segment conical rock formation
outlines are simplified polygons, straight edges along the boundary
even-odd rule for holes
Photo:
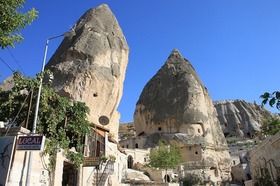
[[[116,18],[107,5],[103,4],[95,8],[88,10],[77,22],[73,28],[77,34],[71,38],[65,38],[46,66],[49,69],[54,73],[53,87],[60,95],[65,96],[73,100],[85,102],[90,109],[90,114],[87,119],[95,124],[99,124],[98,118],[103,115],[107,116],[111,122],[105,127],[110,128],[110,133],[117,139],[119,119],[120,115],[116,110],[120,101],[122,94],[126,68],[127,66],[129,49],[124,36]]]
[[[207,90],[202,83],[190,62],[182,57],[178,50],[174,50],[168,58],[166,62],[150,81],[146,84],[136,105],[134,116],[134,123],[136,132],[138,136],[146,136],[147,140],[144,146],[151,147],[161,139],[171,142],[177,143],[181,148],[186,171],[194,168],[201,173],[203,169],[204,175],[212,176],[211,180],[215,182],[230,179],[230,158],[226,141],[216,115],[216,111]]]

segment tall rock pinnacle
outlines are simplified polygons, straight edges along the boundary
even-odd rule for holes
[[[124,36],[116,18],[107,5],[103,4],[95,8],[88,10],[77,22],[73,28],[77,34],[71,38],[65,38],[46,66],[49,69],[53,72],[54,76],[53,87],[59,94],[73,100],[85,102],[90,109],[90,114],[87,119],[95,124],[99,124],[98,118],[103,115],[107,116],[111,122],[105,127],[110,128],[110,133],[117,139],[118,127],[120,115],[116,110],[119,104],[122,95],[124,78],[128,61],[128,57],[129,49]]]
[[[178,50],[173,50],[165,63],[160,69],[145,86],[136,105],[134,116],[134,124],[136,133],[140,139],[141,135],[147,139],[144,143],[144,147],[153,147],[160,139],[172,143],[177,143],[181,148],[184,167],[186,172],[191,172],[195,169],[196,173],[202,173],[209,176],[215,176],[210,179],[214,182],[230,179],[230,158],[226,141],[216,115],[216,111],[207,90],[202,83],[190,62],[182,57]]]
[[[137,103],[137,107],[135,111],[135,118],[136,122],[139,121],[139,125],[135,122],[135,127],[138,132],[146,131],[150,133],[156,132],[152,130],[146,130],[152,125],[163,122],[169,122],[173,123],[175,128],[171,131],[180,131],[182,124],[189,123],[203,123],[208,122],[210,116],[215,115],[212,102],[206,89],[199,78],[190,62],[182,57],[178,50],[173,50],[165,64],[157,73],[146,85]],[[148,118],[142,118],[143,115],[147,116]],[[141,121],[144,119],[145,122]]]

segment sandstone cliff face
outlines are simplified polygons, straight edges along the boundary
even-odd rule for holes
[[[227,144],[220,125],[216,116],[216,111],[207,90],[202,83],[189,61],[183,58],[178,50],[174,50],[168,58],[166,62],[151,80],[146,84],[136,105],[134,116],[134,123],[136,132],[138,136],[147,136],[145,147],[153,146],[160,139],[167,141],[176,143],[181,146],[185,168],[196,167],[197,170],[204,170],[206,174],[214,176],[213,181],[221,181],[221,176],[224,180],[230,177],[229,173],[230,169],[230,157],[227,148]]]
[[[77,22],[73,28],[77,34],[71,38],[65,38],[46,66],[46,68],[51,70],[54,75],[53,87],[60,95],[65,96],[73,100],[85,102],[90,109],[90,114],[87,119],[95,124],[99,124],[98,119],[101,115],[105,115],[110,119],[110,123],[105,127],[110,128],[110,132],[116,139],[118,134],[119,114],[116,110],[119,104],[122,94],[126,68],[127,66],[129,49],[121,29],[115,17],[107,5],[103,4],[95,8],[88,10]]]
[[[220,123],[223,129],[223,131],[226,137],[236,136],[239,137],[253,137],[260,132],[260,128],[263,124],[262,119],[266,118],[269,116],[273,117],[271,113],[262,107],[254,103],[249,103],[243,100],[226,100],[222,101],[214,101],[214,105],[217,111],[217,115]]]

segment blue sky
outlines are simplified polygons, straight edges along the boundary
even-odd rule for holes
[[[173,49],[177,48],[185,58],[191,62],[202,81],[209,91],[212,100],[241,99],[250,102],[256,101],[259,105],[262,100],[258,97],[266,91],[280,90],[278,79],[280,55],[280,1],[276,0],[265,1],[261,0],[152,0],[85,0],[81,1],[67,0],[42,0],[38,1],[26,0],[25,8],[35,7],[39,12],[39,17],[26,29],[21,32],[24,38],[22,44],[17,44],[15,49],[5,50],[0,50],[0,56],[13,70],[23,69],[25,75],[33,77],[40,71],[41,67],[46,39],[63,33],[71,28],[84,12],[103,3],[108,4],[119,22],[130,48],[129,60],[124,87],[122,99],[118,109],[121,114],[121,122],[133,121],[133,115],[136,103],[145,85],[162,66]],[[0,83],[13,72],[0,60]],[[47,60],[51,57],[62,40],[57,39],[50,42]]]

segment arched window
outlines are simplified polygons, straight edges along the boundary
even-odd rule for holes
[[[138,143],[136,143],[135,146],[135,148],[138,148]]]
[[[133,165],[133,158],[130,154],[128,157],[128,161],[127,166],[128,164],[128,169],[132,169]]]
[[[169,175],[165,175],[164,177],[164,181],[167,183],[168,182],[169,184],[170,180],[170,176]]]

